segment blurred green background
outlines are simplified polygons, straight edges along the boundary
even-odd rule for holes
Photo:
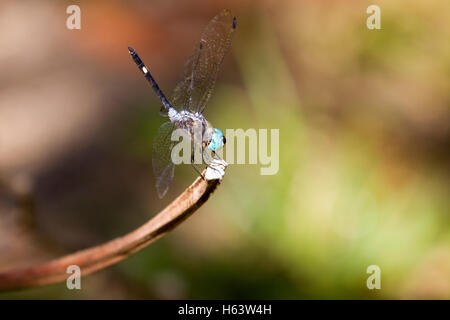
[[[196,173],[188,166],[177,168],[172,188],[163,200],[157,199],[151,167],[151,149],[156,130],[165,120],[158,115],[159,101],[130,58],[126,46],[134,46],[168,96],[181,75],[184,64],[209,20],[225,7],[237,15],[238,26],[205,115],[217,128],[280,128],[280,171],[274,176],[261,176],[260,165],[230,165],[221,187],[206,204],[178,228],[134,256],[114,266],[82,279],[82,290],[69,291],[64,284],[0,294],[0,298],[115,299],[216,299],[220,298],[275,299],[373,299],[450,298],[449,143],[450,70],[450,2],[445,0],[351,1],[160,1],[6,1],[0,3],[0,270],[26,266],[107,241],[128,232],[147,221],[193,181]],[[66,8],[73,3],[81,6],[81,30],[66,29]],[[372,3],[381,7],[381,30],[368,30],[366,8]],[[378,265],[381,269],[381,290],[367,290],[367,266]]]

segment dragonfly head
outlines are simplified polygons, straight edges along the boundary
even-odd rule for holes
[[[209,140],[208,148],[213,151],[220,149],[226,143],[226,139],[221,130],[215,128],[213,133],[212,134],[210,142]]]

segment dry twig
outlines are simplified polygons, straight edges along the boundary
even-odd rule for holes
[[[0,291],[6,291],[27,288],[54,283],[65,281],[70,275],[66,273],[68,265],[76,265],[80,267],[82,275],[86,275],[102,269],[125,259],[161,237],[187,218],[203,204],[220,184],[221,180],[215,180],[205,181],[200,177],[177,198],[163,210],[153,218],[137,229],[123,236],[97,246],[82,250],[42,264],[16,270],[11,270],[0,273]]]

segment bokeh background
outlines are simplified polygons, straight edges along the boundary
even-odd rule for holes
[[[151,146],[158,127],[165,120],[158,115],[159,101],[130,58],[126,47],[131,45],[138,51],[167,95],[171,93],[182,72],[183,66],[209,20],[225,7],[237,15],[238,27],[205,115],[217,128],[280,128],[280,170],[275,176],[260,176],[260,165],[230,165],[221,187],[207,203],[182,225],[144,250],[117,265],[82,279],[82,291],[69,291],[64,284],[0,294],[0,298],[115,299],[223,298],[312,299],[373,299],[450,298],[449,145],[450,67],[450,2],[444,0],[350,1],[172,1],[22,1],[2,0],[0,10],[0,270],[26,266],[107,241],[128,232],[147,221],[193,181],[196,173],[188,166],[177,168],[172,188],[163,200],[157,199],[151,167]],[[66,29],[66,8],[73,3],[81,6],[81,30]],[[381,7],[381,30],[366,29],[366,8],[372,3]],[[367,290],[367,266],[378,265],[381,269],[381,290]]]

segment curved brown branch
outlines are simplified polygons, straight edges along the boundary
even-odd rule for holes
[[[86,275],[107,267],[120,261],[135,253],[161,237],[187,218],[204,203],[220,184],[221,180],[215,180],[205,181],[200,177],[177,198],[163,210],[153,218],[137,229],[123,236],[97,246],[82,250],[42,264],[21,269],[0,272],[0,291],[14,290],[65,281],[69,275],[66,272],[69,265],[76,265],[80,267],[82,275]]]

